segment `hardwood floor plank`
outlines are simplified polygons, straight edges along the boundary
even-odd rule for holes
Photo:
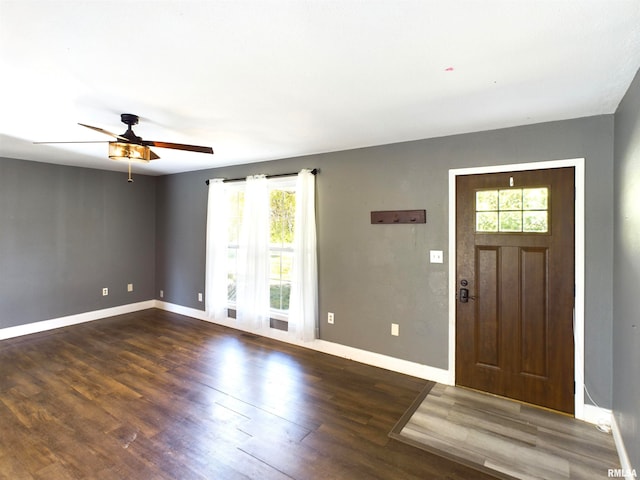
[[[389,431],[425,386],[425,381],[175,314],[151,309],[0,342],[0,479],[139,479],[258,479],[262,480],[365,479],[442,479],[457,480],[492,478],[461,465],[387,438]],[[558,438],[550,432],[548,443]]]
[[[396,479],[398,472],[397,467],[387,461],[389,456],[376,442],[371,442],[365,437],[351,433],[345,433],[344,429],[338,426],[325,424],[319,429],[304,439],[303,443],[317,451],[325,452],[331,457],[347,456],[359,475],[365,478]],[[407,479],[418,478],[406,472],[403,478]]]
[[[318,451],[300,444],[277,440],[266,440],[262,438],[253,438],[240,448],[252,456],[291,478],[298,479],[312,478],[317,479],[333,479],[366,478],[365,476],[357,477],[354,472],[356,467],[347,456],[330,457],[328,453]]]
[[[12,480],[16,478],[21,478],[26,480],[30,480],[34,478],[34,477],[23,469],[18,460],[14,458],[10,455],[0,456],[0,463],[3,467],[3,471],[0,471],[0,480]]]
[[[72,475],[69,469],[65,468],[62,463],[56,463],[49,466],[38,471],[33,478],[40,480],[56,479],[65,480],[74,480],[78,478]],[[21,475],[13,478],[26,478]]]

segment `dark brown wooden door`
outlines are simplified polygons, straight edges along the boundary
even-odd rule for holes
[[[574,168],[560,168],[518,172],[457,176],[457,257],[456,382],[461,385],[569,413],[574,413],[574,352],[573,329],[574,283]]]

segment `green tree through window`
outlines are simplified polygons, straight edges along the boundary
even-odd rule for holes
[[[270,308],[278,314],[286,316],[289,306],[293,268],[293,244],[295,216],[295,182],[288,186],[280,186],[270,190],[270,227],[269,278]],[[232,189],[229,194],[228,271],[228,299],[233,308],[236,300],[237,256],[242,219],[242,211],[244,204],[244,191],[241,185]]]
[[[548,209],[549,191],[548,187],[537,187],[535,188],[517,188],[490,190],[481,190],[476,192],[476,232],[483,233],[499,232],[508,233],[516,233],[520,232],[531,233],[548,233]]]
[[[271,214],[270,237],[270,305],[272,309],[288,312],[291,287],[293,260],[293,243],[295,216],[295,194],[293,190],[279,189],[270,191]]]

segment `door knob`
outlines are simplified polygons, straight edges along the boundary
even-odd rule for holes
[[[461,288],[460,291],[459,295],[459,299],[461,303],[467,303],[469,299],[469,292],[467,288]]]
[[[460,280],[460,284],[462,288],[459,289],[459,293],[458,297],[460,302],[463,303],[468,303],[469,299],[473,299],[474,297],[469,296],[469,289],[465,287],[469,286],[468,285],[468,281],[465,279]]]

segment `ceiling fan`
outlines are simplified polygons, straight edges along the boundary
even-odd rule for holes
[[[150,149],[151,146],[156,147],[210,154],[214,153],[211,147],[174,143],[168,142],[144,140],[133,132],[132,126],[139,124],[139,117],[134,114],[124,113],[120,115],[122,123],[127,124],[127,129],[123,134],[118,135],[101,128],[81,123],[79,125],[108,135],[116,139],[115,141],[108,141],[109,145],[109,158],[116,160],[129,161],[129,175],[128,182],[134,182],[131,178],[131,162],[140,162],[145,163],[161,158]],[[69,141],[65,142],[33,142],[39,144],[62,143],[103,143],[103,141],[84,141],[72,142]]]

